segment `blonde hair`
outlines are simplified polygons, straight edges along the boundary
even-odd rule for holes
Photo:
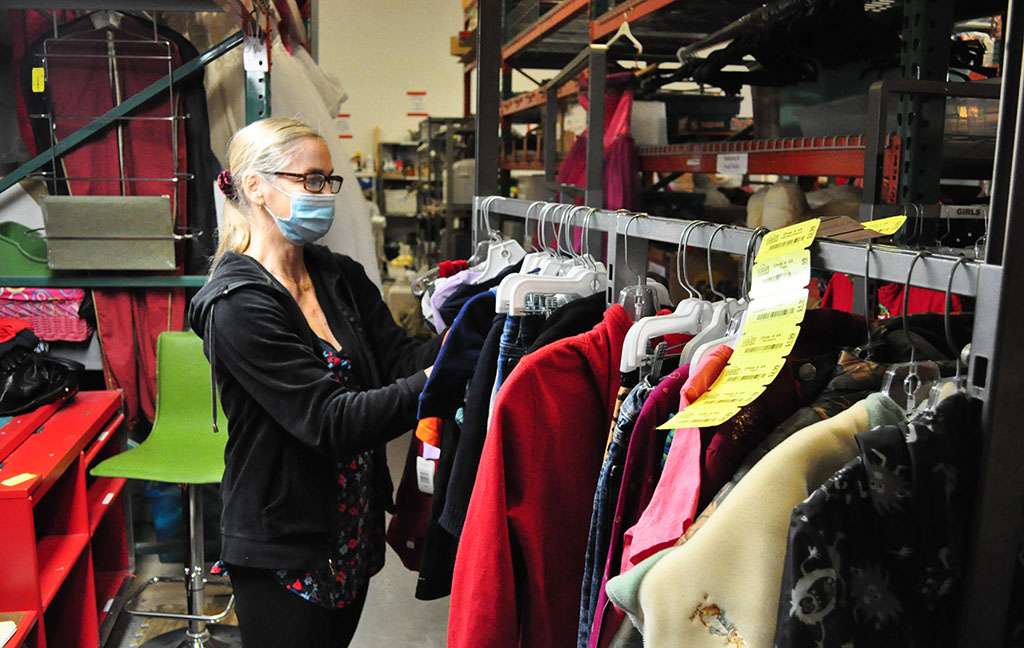
[[[253,205],[244,192],[244,179],[251,173],[267,175],[284,168],[294,154],[300,141],[309,137],[323,139],[319,133],[307,124],[295,119],[279,117],[271,117],[254,122],[240,129],[233,135],[228,144],[228,156],[233,192],[225,204],[222,224],[219,231],[219,241],[212,266],[216,266],[226,251],[242,252],[249,246],[250,232],[250,215]]]

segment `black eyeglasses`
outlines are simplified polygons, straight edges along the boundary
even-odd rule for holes
[[[288,172],[273,172],[274,175],[292,178],[303,181],[303,186],[307,191],[314,192],[320,192],[328,182],[331,193],[337,194],[340,190],[342,186],[344,178],[336,175],[325,176],[324,174],[317,172],[303,174]]]

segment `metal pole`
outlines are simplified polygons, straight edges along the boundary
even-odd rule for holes
[[[1004,42],[1000,102],[992,183],[990,191],[990,201],[989,218],[986,236],[986,261],[995,264],[1001,263],[1007,214],[1007,207],[1017,113],[1019,107],[1016,91],[1021,82],[1022,48],[1024,44],[1024,17],[1014,12],[1015,1],[1011,0],[1008,4],[1004,29]]]
[[[544,140],[543,148],[545,179],[545,199],[553,201],[555,193],[554,187],[557,176],[557,147],[558,95],[558,86],[551,84],[546,91],[546,100],[544,110],[543,134]]]
[[[1018,70],[1012,87],[1010,78],[1004,79],[1002,105],[1006,106],[1011,96],[1016,103],[1012,132],[1005,113],[1000,113],[1000,158],[996,160],[996,169],[1009,181],[1003,184],[1007,205],[990,223],[995,225],[1005,218],[1005,236],[1001,252],[996,252],[990,239],[989,258],[1002,257],[1002,269],[988,265],[993,280],[982,279],[979,286],[970,372],[971,383],[982,398],[979,478],[974,509],[973,533],[967,555],[958,640],[958,646],[1004,645],[1008,607],[1021,528],[1021,514],[1024,503],[1024,439],[1020,431],[1020,421],[1024,419],[1024,374],[1019,370],[1024,363],[1024,348],[1019,341],[1019,329],[1024,313],[1024,303],[1020,298],[1024,285],[1024,257],[1018,252],[1024,244],[1024,223],[1009,216],[1024,208],[1024,126],[1019,104],[1024,98]],[[1007,42],[1006,50],[1010,59],[1009,52],[1021,44]],[[1014,136],[1009,145],[1005,137],[1010,131]],[[1013,13],[1015,2],[1011,1],[1009,13]],[[993,212],[1003,208],[993,203]],[[990,226],[989,235],[996,233]]]
[[[477,87],[475,196],[497,195],[499,127],[499,89],[501,70],[501,0],[478,0],[477,52]]]
[[[586,189],[584,202],[588,206],[600,208],[604,206],[603,187],[604,134],[605,114],[606,58],[607,47],[603,45],[590,45],[589,50],[589,79],[588,98],[589,102],[587,124]]]

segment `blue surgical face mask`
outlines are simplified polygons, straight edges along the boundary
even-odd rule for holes
[[[301,245],[317,241],[327,233],[333,224],[335,213],[335,196],[331,194],[314,194],[298,192],[292,193],[286,192],[268,181],[271,187],[289,196],[290,200],[290,218],[282,219],[273,214],[264,203],[264,207],[271,216],[286,239],[292,244]]]

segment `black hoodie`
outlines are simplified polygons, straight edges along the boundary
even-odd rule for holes
[[[295,300],[280,283],[253,258],[228,252],[190,304],[190,326],[202,337],[229,426],[222,483],[222,559],[227,563],[266,568],[313,568],[326,566],[332,528],[338,459],[373,448],[377,500],[391,510],[391,485],[383,445],[415,426],[416,400],[426,381],[421,370],[433,363],[441,338],[422,344],[412,341],[394,321],[379,292],[357,262],[319,246],[305,246],[305,262],[327,321],[352,360],[363,391],[350,391],[333,380],[323,360],[318,341]]]

